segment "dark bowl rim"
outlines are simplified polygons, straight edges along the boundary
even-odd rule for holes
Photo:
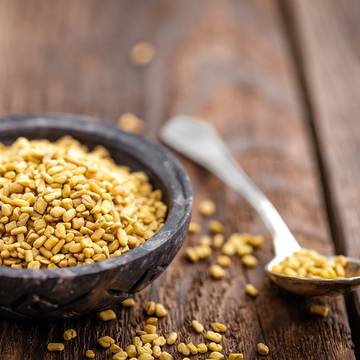
[[[139,145],[139,140],[146,149],[166,160],[166,166],[174,183],[181,192],[182,198],[184,199],[183,206],[177,208],[177,213],[174,213],[174,205],[168,209],[167,217],[163,227],[142,245],[120,256],[101,261],[93,264],[54,269],[14,269],[10,267],[0,266],[0,277],[37,279],[42,280],[83,276],[95,274],[114,269],[135,261],[155,250],[171,239],[184,227],[191,217],[192,205],[192,189],[190,179],[184,168],[174,155],[165,147],[142,136],[124,131],[104,119],[100,122],[98,118],[83,115],[64,113],[16,113],[0,117],[0,134],[5,131],[19,132],[18,137],[22,136],[21,131],[35,126],[42,129],[49,129],[68,130],[71,136],[71,132],[91,133],[105,138],[105,134],[126,143],[128,145]],[[172,227],[168,224],[176,219],[176,226]],[[170,198],[175,194],[169,189]],[[106,147],[105,143],[98,144]],[[134,157],[140,162],[140,158]],[[146,165],[142,163],[145,169]]]

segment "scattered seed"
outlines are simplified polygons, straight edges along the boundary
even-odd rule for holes
[[[121,303],[122,306],[125,307],[134,307],[136,304],[135,300],[132,298],[128,298],[124,300]]]
[[[225,270],[221,267],[220,266],[215,264],[216,265],[211,265],[209,270],[210,274],[213,279],[218,280],[222,279],[225,275]]]
[[[242,262],[246,267],[251,268],[255,267],[257,264],[257,259],[252,255],[246,255],[242,257]]]
[[[244,357],[242,353],[230,353],[228,356],[229,360],[244,360]]]
[[[86,350],[85,355],[85,356],[90,359],[94,359],[95,358],[95,354],[93,350],[90,349]]]
[[[245,287],[245,293],[250,296],[252,297],[256,297],[258,295],[258,291],[255,287],[255,286],[251,284],[247,284]]]
[[[218,352],[222,351],[222,345],[220,344],[218,344],[214,342],[210,342],[208,345],[208,348],[209,350]]]
[[[205,216],[211,216],[215,214],[216,208],[215,203],[211,200],[208,199],[201,201],[199,205],[199,213]]]
[[[133,64],[138,65],[146,65],[151,62],[154,56],[155,52],[154,46],[149,42],[145,41],[143,41],[134,45],[131,49],[130,54],[130,58]]]
[[[215,322],[211,323],[211,326],[214,331],[219,333],[223,333],[227,331],[227,326],[225,324],[218,322]]]
[[[48,351],[53,352],[57,351],[59,352],[64,350],[64,344],[62,343],[48,343],[47,347]]]
[[[178,344],[177,348],[179,353],[181,353],[181,354],[186,356],[190,355],[190,351],[186,344],[182,342]]]
[[[168,336],[166,340],[166,343],[169,345],[173,345],[176,341],[178,337],[177,333],[175,332],[171,332]]]
[[[107,310],[105,310],[98,313],[98,318],[103,321],[107,321],[114,320],[117,318],[116,314],[113,310],[109,309]]]
[[[258,343],[257,346],[257,352],[261,355],[265,356],[269,354],[269,350],[268,346],[263,343]]]
[[[138,134],[143,132],[144,128],[144,124],[142,120],[140,119],[135,115],[131,113],[125,113],[119,117],[118,120],[118,127],[125,131]]]
[[[188,231],[190,234],[195,234],[200,232],[201,230],[201,225],[198,223],[194,222],[190,222],[189,226]]]
[[[310,308],[310,312],[313,314],[318,315],[323,317],[327,317],[329,313],[330,309],[328,306],[322,305],[311,305]]]
[[[68,341],[77,337],[77,332],[73,329],[69,329],[65,331],[64,330],[63,336],[64,340]]]
[[[216,343],[220,343],[221,339],[222,339],[222,335],[216,332],[211,331],[207,331],[205,335],[206,339],[210,340],[211,341]]]
[[[210,220],[209,225],[209,230],[213,233],[217,234],[222,233],[224,232],[224,228],[223,224],[220,221],[216,220]]]
[[[204,331],[204,327],[203,326],[199,321],[195,320],[192,321],[192,326],[196,332],[201,333]]]
[[[217,260],[218,265],[219,265],[224,268],[226,268],[230,266],[231,264],[231,260],[229,256],[225,255],[220,255]]]
[[[157,303],[156,306],[155,315],[158,317],[164,317],[168,315],[168,312],[166,308],[165,308],[163,304]]]
[[[109,336],[105,336],[98,338],[97,341],[100,346],[104,348],[108,348],[113,344],[115,343],[115,340]]]

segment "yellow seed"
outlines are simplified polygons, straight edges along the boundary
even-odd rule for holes
[[[169,345],[173,345],[176,341],[178,337],[177,333],[175,332],[171,332],[170,334],[169,332],[168,338],[167,336],[166,343]]]
[[[197,346],[199,354],[200,353],[206,353],[208,350],[208,348],[205,343],[199,343]]]
[[[123,113],[118,119],[118,127],[123,130],[128,132],[135,133],[142,133],[144,129],[144,125],[143,121],[134,114],[130,113]]]
[[[98,318],[103,321],[107,321],[114,320],[117,318],[116,314],[113,310],[109,309],[107,310],[105,310],[98,313]]]
[[[216,220],[211,220],[209,223],[209,229],[212,233],[219,234],[224,232],[224,227],[222,223],[220,221]]]
[[[216,343],[220,343],[221,339],[222,339],[222,335],[218,333],[211,331],[207,331],[205,335],[206,339],[210,340],[211,341]]]
[[[224,355],[219,352],[213,351],[215,352],[210,353],[209,358],[212,359],[224,359]]]
[[[143,41],[134,45],[131,49],[130,54],[130,58],[133,64],[138,65],[145,65],[149,63],[150,63],[154,56],[155,52],[154,46],[149,42],[145,41]]]
[[[188,349],[189,349],[191,354],[193,355],[197,355],[198,354],[198,350],[196,346],[191,342],[187,344]]]
[[[160,356],[162,352],[162,350],[160,346],[156,345],[155,344],[152,348],[152,353],[153,357],[158,358],[160,358]]]
[[[192,326],[196,332],[201,333],[204,331],[204,327],[203,326],[199,321],[195,320],[192,321]]]
[[[144,344],[153,342],[154,340],[158,338],[158,335],[156,334],[145,334],[140,336],[141,340]]]
[[[230,353],[228,356],[229,360],[244,360],[244,357],[242,353]]]
[[[257,264],[257,260],[254,256],[250,255],[246,255],[242,257],[242,263],[247,267],[252,268],[256,266]]]
[[[177,348],[178,352],[186,356],[190,355],[190,351],[186,344],[182,342],[178,344]]]
[[[164,306],[163,304],[158,303],[156,304],[155,315],[158,317],[164,317],[168,315],[168,311],[167,310]]]
[[[59,218],[63,216],[63,215],[66,211],[65,209],[59,206],[56,206],[51,209],[50,214],[51,215],[55,218]]]
[[[230,266],[231,264],[231,260],[229,256],[225,255],[220,255],[217,260],[217,262],[221,267],[225,268]]]
[[[148,353],[141,353],[143,354],[139,355],[138,360],[153,360],[154,358],[153,356]]]
[[[209,350],[218,352],[222,351],[222,345],[220,344],[218,344],[214,342],[210,342],[208,345],[208,348]]]
[[[70,329],[66,330],[63,334],[63,336],[64,340],[68,341],[77,337],[77,333],[76,330],[72,329]]]
[[[268,346],[263,343],[258,343],[257,346],[257,352],[261,355],[265,356],[269,354],[269,350]]]
[[[146,324],[144,327],[144,331],[149,334],[154,334],[158,331],[157,330],[156,326],[150,324]]]
[[[251,284],[247,284],[245,287],[245,293],[250,296],[255,297],[258,295],[258,290],[254,287],[255,286]]]
[[[147,315],[154,315],[156,310],[156,303],[154,301],[150,301],[145,304],[145,311]]]
[[[160,360],[173,360],[173,356],[167,352],[163,351],[165,352],[161,352],[159,359],[160,357]]]
[[[162,336],[160,336],[153,341],[153,345],[160,346],[160,347],[165,345],[166,343],[166,339]]]
[[[64,344],[62,343],[48,343],[47,346],[48,351],[52,352],[56,351],[60,351],[59,352],[64,350]]]
[[[328,315],[330,310],[328,306],[322,305],[311,305],[310,308],[310,312],[313,314],[320,315],[318,316],[327,317]]]
[[[220,266],[215,264],[216,265],[212,265],[209,270],[210,274],[213,279],[218,280],[222,279],[225,275],[225,270],[221,267]]]
[[[214,331],[219,333],[223,333],[227,331],[227,326],[225,324],[218,322],[215,322],[211,323],[211,326]]]
[[[199,205],[199,211],[202,215],[206,216],[210,216],[214,214],[216,210],[216,207],[213,201],[208,199],[201,201]]]
[[[95,358],[95,354],[93,350],[90,349],[86,350],[85,355],[85,356],[90,359],[94,359]]]
[[[185,254],[187,259],[194,263],[198,261],[199,259],[199,257],[198,253],[195,249],[191,247],[187,247],[185,250]]]
[[[122,306],[125,307],[134,307],[136,304],[135,300],[132,298],[128,298],[124,300],[121,303]]]
[[[104,348],[108,348],[113,344],[115,343],[115,340],[109,336],[105,336],[98,338],[97,341],[100,346]]]
[[[126,351],[129,357],[133,357],[137,356],[137,353],[136,346],[132,344],[131,344],[126,347]]]
[[[158,318],[154,317],[150,317],[146,319],[146,324],[155,325],[158,323]]]
[[[200,232],[201,230],[201,225],[198,223],[194,222],[190,222],[188,230],[189,234],[195,234]]]
[[[29,263],[28,264],[27,268],[30,269],[40,269],[41,264],[40,263],[39,261],[32,261]]]

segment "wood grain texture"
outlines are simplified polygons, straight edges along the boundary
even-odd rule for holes
[[[209,120],[216,126],[237,158],[257,183],[272,199],[302,244],[326,252],[332,252],[332,247],[322,204],[316,166],[305,120],[298,96],[295,72],[276,3],[272,1],[191,1],[90,1],[2,0],[0,4],[0,112],[41,111],[75,112],[114,119],[123,111],[134,111],[146,120],[146,134],[154,138],[160,126],[169,116],[181,113],[199,116]],[[221,283],[211,281],[207,273],[209,263],[189,265],[179,255],[167,272],[152,286],[137,297],[140,304],[146,299],[160,300],[170,308],[170,317],[161,321],[160,331],[177,330],[182,340],[198,342],[200,338],[189,331],[189,323],[194,317],[207,324],[217,319],[230,324],[231,335],[224,341],[225,351],[243,351],[247,359],[256,359],[256,342],[266,342],[272,350],[268,359],[354,359],[351,336],[342,299],[328,301],[333,314],[326,320],[308,315],[306,300],[281,292],[265,278],[262,267],[273,256],[269,238],[266,244],[258,254],[260,264],[255,270],[245,271],[236,259],[226,279]],[[118,310],[119,322],[101,323],[95,316],[47,324],[0,321],[0,359],[80,359],[86,348],[94,348],[97,336],[111,335],[122,345],[126,344],[143,319],[141,308],[134,310]],[[227,235],[234,231],[264,233],[265,229],[255,214],[242,199],[207,173],[184,160],[193,181],[196,200],[210,196],[217,202],[217,218],[224,222]],[[147,68],[136,68],[129,63],[127,56],[130,45],[142,39],[153,41],[157,49],[156,58]],[[60,340],[63,330],[70,327],[77,329],[79,337],[67,345],[64,354],[48,354],[45,349],[47,341]],[[243,292],[244,284],[250,280],[261,290],[257,300],[248,299]],[[96,359],[109,359],[109,354],[99,350]],[[195,212],[194,217],[206,224]],[[188,245],[197,240],[189,237]]]
[[[360,30],[358,19],[360,15],[360,3],[354,0],[340,1],[327,1],[322,0],[314,2],[292,2],[292,11],[297,26],[295,30],[297,35],[304,69],[304,75],[313,114],[316,134],[318,138],[326,175],[329,201],[332,205],[332,215],[334,222],[334,230],[339,251],[343,252],[350,256],[360,257],[360,223],[359,219],[360,209],[360,190],[358,184],[360,169],[359,153],[360,149],[360,104],[358,100],[360,96],[360,46],[359,42]],[[354,336],[359,347],[360,292],[355,292],[353,298],[350,302],[351,314],[351,320],[354,326]],[[358,356],[360,351],[358,347]]]

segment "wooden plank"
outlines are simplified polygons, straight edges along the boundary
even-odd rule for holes
[[[29,111],[60,111],[84,113],[113,119],[123,111],[134,111],[146,119],[147,135],[154,137],[161,123],[171,114],[185,113],[203,117],[213,121],[240,162],[278,207],[302,244],[327,252],[332,250],[320,195],[316,169],[304,117],[297,94],[296,80],[276,4],[272,1],[152,1],[78,1],[0,1],[0,95],[0,112]],[[177,330],[182,340],[199,342],[201,338],[189,332],[189,322],[195,317],[206,324],[217,319],[230,324],[231,335],[224,342],[225,351],[242,350],[247,359],[255,359],[256,342],[264,341],[272,349],[268,359],[354,359],[351,337],[342,299],[328,300],[333,314],[325,320],[308,315],[305,300],[281,292],[264,277],[262,267],[272,256],[271,244],[268,240],[259,254],[259,267],[246,272],[236,260],[226,279],[220,283],[211,281],[207,273],[208,263],[189,265],[179,255],[168,271],[152,286],[137,297],[140,303],[149,298],[164,302],[171,310],[171,316],[161,321],[160,331]],[[110,324],[98,322],[94,316],[50,324],[0,320],[0,351],[2,359],[72,359],[81,357],[85,349],[94,347],[97,336],[112,335],[123,347],[143,319],[141,308],[131,311],[118,310],[119,321]],[[244,201],[204,171],[185,161],[193,180],[196,200],[210,196],[216,201],[218,208],[217,218],[224,222],[227,234],[236,231],[266,232],[263,225]],[[144,39],[154,42],[157,52],[154,62],[144,69],[135,68],[128,62],[127,53],[132,43]],[[49,354],[44,350],[48,341],[60,340],[62,331],[70,326],[78,330],[79,337],[66,346],[64,354]],[[261,290],[256,301],[245,297],[243,287],[249,280]],[[100,350],[96,359],[107,359],[110,355]],[[186,243],[191,244],[196,240],[190,237]]]
[[[358,154],[360,149],[360,124],[359,120],[360,106],[358,99],[360,95],[359,39],[360,29],[358,20],[360,13],[360,3],[354,0],[340,1],[329,1],[322,0],[314,2],[305,1],[292,2],[292,12],[296,21],[296,31],[301,56],[304,68],[304,76],[314,117],[315,131],[319,141],[325,175],[328,201],[332,206],[331,216],[334,222],[333,231],[336,237],[338,250],[350,256],[360,257],[360,241],[359,237],[360,227],[359,215],[360,209],[360,191],[357,180],[360,174],[360,163]],[[349,304],[350,312],[350,319],[354,333],[353,338],[357,340],[357,354],[360,355],[359,341],[360,329],[359,323],[360,315],[360,292],[356,291]]]

